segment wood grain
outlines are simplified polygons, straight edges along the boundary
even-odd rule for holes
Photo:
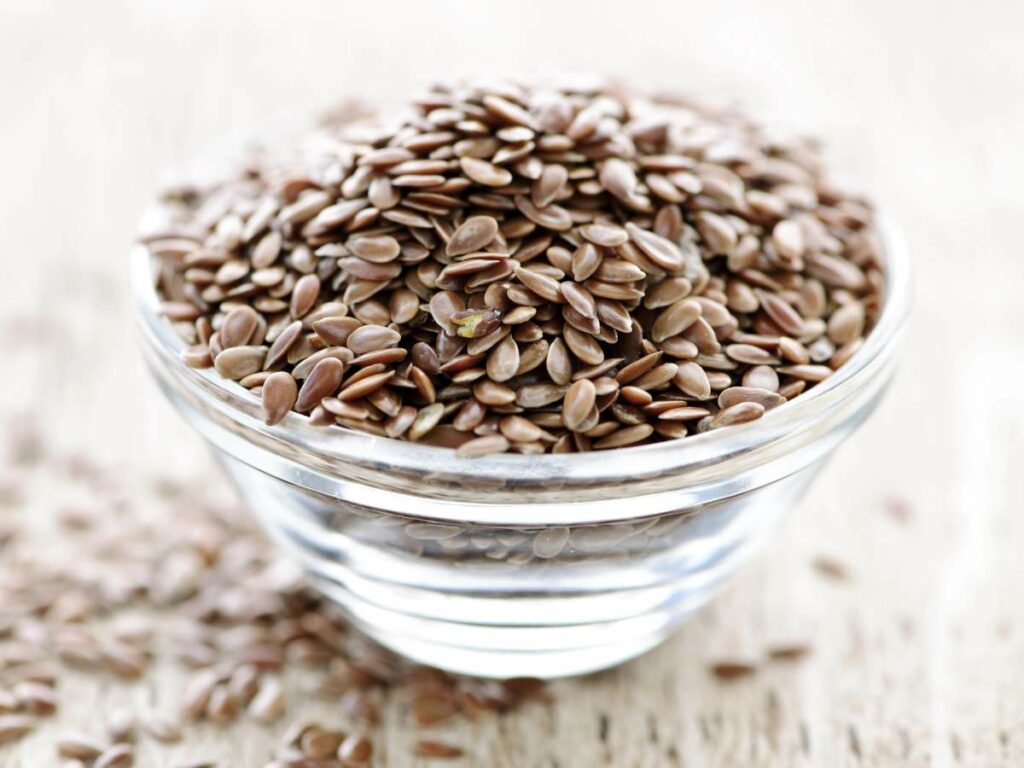
[[[1023,764],[1024,536],[1023,413],[1016,392],[1024,374],[1021,294],[1024,278],[1020,242],[1024,72],[1022,6],[989,0],[971,4],[858,2],[679,3],[647,1],[492,4],[431,3],[99,2],[0,0],[0,307],[2,415],[34,414],[54,444],[144,472],[164,471],[183,477],[204,467],[204,449],[149,384],[134,347],[124,266],[135,220],[164,170],[235,139],[252,123],[321,108],[350,93],[392,100],[438,75],[492,68],[524,73],[552,66],[611,71],[633,79],[739,99],[756,111],[824,135],[844,176],[873,191],[906,232],[917,262],[917,300],[901,374],[877,416],[843,447],[810,496],[759,560],[664,647],[616,671],[554,685],[555,701],[503,719],[443,727],[436,736],[467,747],[465,764],[493,766],[637,766],[1018,766]],[[75,675],[61,692],[70,703],[39,734],[0,750],[0,767],[20,768],[54,765],[53,737],[61,727],[85,727],[126,688]],[[201,752],[229,767],[262,765],[278,735],[244,724],[228,729],[200,727],[188,747],[146,750],[139,764],[160,768]],[[733,653],[755,653],[788,638],[810,638],[814,652],[803,661],[769,664],[753,677],[722,684],[708,673],[708,662]],[[380,737],[382,766],[419,765],[405,757],[414,736],[398,701],[388,704]],[[849,580],[828,579],[813,565],[821,556],[845,564]],[[137,701],[181,683],[165,669],[161,685],[134,688]],[[60,497],[61,488],[43,488],[40,515]],[[311,715],[333,716],[323,702],[302,704]],[[892,499],[904,500],[909,518],[892,514]]]

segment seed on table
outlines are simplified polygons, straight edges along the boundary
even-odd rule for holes
[[[365,737],[357,734],[351,734],[345,738],[337,750],[337,758],[345,768],[364,768],[370,764],[373,753],[373,743]]]
[[[282,686],[277,678],[265,676],[259,681],[259,688],[248,707],[248,712],[253,718],[262,723],[270,723],[282,717],[285,711],[285,703]]]
[[[454,759],[462,757],[465,753],[462,749],[456,746],[433,740],[418,740],[414,749],[414,754],[419,757],[442,759]]]
[[[134,751],[133,747],[127,744],[116,744],[105,750],[96,760],[93,764],[93,768],[120,768],[133,765],[134,759]]]
[[[144,731],[157,740],[164,743],[174,743],[181,740],[182,734],[180,726],[172,719],[157,714],[153,714],[146,717],[141,724]]]
[[[769,658],[776,661],[794,661],[803,658],[811,653],[813,649],[809,643],[798,641],[790,641],[792,642],[780,643],[771,646],[766,649],[766,653]]]
[[[33,729],[36,723],[35,719],[26,715],[16,714],[0,714],[0,744],[7,743],[19,739]]]
[[[231,674],[227,683],[227,689],[233,702],[240,706],[246,706],[257,693],[262,672],[255,664],[241,663]]]
[[[186,686],[182,700],[182,716],[188,720],[198,720],[205,714],[212,692],[218,681],[218,675],[212,670],[202,670],[193,676]]]
[[[300,740],[300,746],[304,754],[308,757],[318,759],[333,757],[343,742],[345,735],[339,732],[322,729],[318,727],[312,727],[303,734]]]
[[[429,691],[416,696],[413,700],[411,709],[414,723],[419,727],[428,727],[444,721],[454,716],[458,711],[455,700],[448,692],[437,691],[429,692]]]
[[[225,684],[218,684],[211,692],[206,709],[206,715],[211,721],[224,723],[234,721],[238,714],[238,705]]]
[[[757,671],[757,667],[755,663],[751,661],[741,660],[733,660],[729,659],[717,661],[712,663],[710,668],[712,673],[718,678],[724,680],[733,680],[749,676],[753,674]]]
[[[108,714],[106,727],[111,740],[116,743],[129,743],[135,740],[136,719],[133,711],[125,707],[116,707]]]
[[[59,704],[52,684],[48,682],[41,682],[29,679],[16,684],[12,691],[21,709],[35,715],[47,715],[55,712]]]
[[[91,761],[97,758],[104,750],[106,746],[103,741],[82,733],[65,733],[58,736],[57,741],[57,753],[62,757]]]

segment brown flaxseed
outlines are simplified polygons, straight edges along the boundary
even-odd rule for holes
[[[606,449],[676,437],[750,420],[824,381],[856,354],[879,315],[884,274],[869,205],[836,189],[824,176],[812,140],[778,141],[772,132],[732,112],[627,94],[619,88],[576,91],[506,83],[494,88],[456,83],[439,87],[413,103],[415,116],[370,134],[339,123],[324,127],[328,157],[262,155],[238,175],[166,200],[190,235],[144,239],[157,269],[162,312],[187,338],[182,360],[194,369],[211,367],[262,397],[266,423],[277,424],[293,409],[313,422],[437,445],[462,446],[461,456],[508,450],[524,452]],[[584,379],[617,381],[588,397]],[[691,431],[689,409],[707,410]]]
[[[418,740],[414,749],[414,754],[419,757],[438,759],[456,759],[464,756],[464,750],[456,746],[434,740]]]

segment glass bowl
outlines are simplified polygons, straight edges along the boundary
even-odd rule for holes
[[[835,448],[874,410],[892,375],[900,333],[910,304],[908,257],[901,242],[883,226],[887,281],[882,313],[862,348],[828,380],[753,422],[673,441],[606,452],[533,456],[501,455],[457,460],[451,450],[383,438],[342,428],[323,429],[294,412],[273,428],[263,424],[258,397],[213,371],[189,368],[178,359],[184,343],[158,310],[148,254],[142,248],[132,254],[132,282],[145,357],[162,390],[182,415],[207,441],[254,516],[307,570],[316,585],[343,607],[354,623],[380,643],[412,659],[447,670],[489,677],[554,677],[608,668],[656,646],[718,589],[797,502]]]

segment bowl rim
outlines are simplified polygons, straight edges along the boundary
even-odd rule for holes
[[[180,361],[180,352],[188,346],[159,311],[160,299],[156,291],[151,257],[143,244],[131,249],[129,269],[137,324],[143,332],[144,342],[172,360],[171,371],[176,379],[205,402],[219,401],[218,407],[242,428],[254,430],[288,448],[290,453],[311,451],[331,465],[370,463],[422,476],[426,482],[439,473],[453,480],[508,479],[542,481],[557,478],[582,482],[598,482],[630,477],[623,467],[643,468],[652,462],[659,468],[679,471],[725,461],[734,456],[755,450],[795,430],[805,429],[827,413],[836,390],[867,381],[879,367],[871,364],[893,352],[910,310],[912,295],[912,268],[903,234],[883,215],[876,213],[875,227],[881,241],[885,275],[882,311],[861,348],[829,378],[753,422],[668,441],[594,452],[538,455],[494,454],[470,459],[456,458],[453,449],[382,437],[344,427],[327,428],[310,425],[307,416],[292,412],[274,427],[267,427],[258,417],[261,401],[238,383],[223,378],[213,369],[194,369]]]

